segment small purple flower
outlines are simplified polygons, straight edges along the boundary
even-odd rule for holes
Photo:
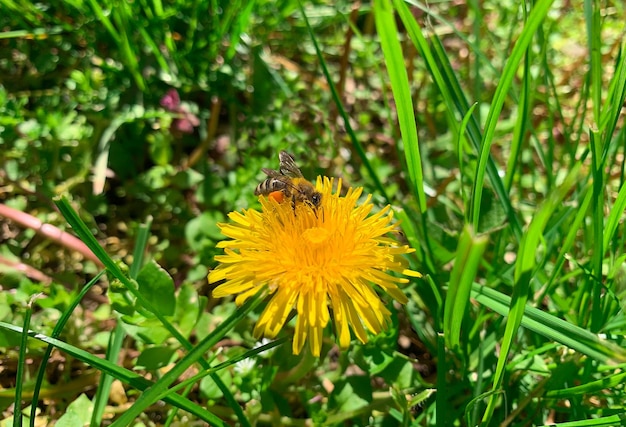
[[[200,122],[198,117],[189,111],[186,106],[181,105],[180,97],[176,89],[171,89],[160,99],[160,105],[170,112],[175,113],[179,116],[172,121],[172,128],[176,131],[189,134],[193,133],[194,127],[199,126]]]
[[[170,89],[162,98],[160,101],[160,105],[166,109],[171,112],[180,112],[180,98],[178,93],[176,89]]]
[[[191,113],[184,111],[183,113],[184,117],[181,119],[175,119],[173,122],[173,127],[179,131],[183,133],[187,133],[189,134],[193,133],[194,127],[197,127],[200,123],[198,117]]]

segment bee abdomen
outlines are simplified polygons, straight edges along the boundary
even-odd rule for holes
[[[273,178],[268,178],[257,186],[254,193],[256,196],[261,195],[267,195],[272,192],[282,190],[286,188],[286,183],[277,179]]]

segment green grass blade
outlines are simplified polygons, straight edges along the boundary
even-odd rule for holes
[[[407,6],[405,2],[401,0],[394,0],[394,6],[404,25],[410,38],[415,46],[423,57],[434,80],[447,106],[446,112],[449,116],[448,121],[455,127],[456,119],[453,112],[460,109],[456,106],[463,104],[464,96],[455,90],[461,88],[448,84],[447,80],[442,73],[442,68],[438,64],[426,38],[423,34],[414,16]],[[462,113],[463,117],[467,114]]]
[[[580,164],[578,164],[566,177],[562,185],[555,189],[536,213],[528,229],[524,234],[518,250],[514,276],[515,285],[514,286],[509,315],[504,335],[502,339],[500,353],[494,375],[492,390],[496,391],[501,387],[505,368],[514,337],[522,321],[530,287],[530,283],[536,264],[537,249],[547,223],[554,212],[559,206],[571,189],[577,182],[579,178]],[[497,399],[497,395],[493,394],[490,399],[483,417],[483,421],[486,425],[490,424]]]
[[[174,337],[182,344],[186,343],[189,345],[187,341],[161,313],[153,307],[151,303],[138,291],[137,287],[125,273],[121,269],[119,265],[113,261],[96,240],[88,228],[71,206],[65,197],[55,198],[55,203],[61,213],[72,227],[78,236],[89,248],[103,264],[110,273],[123,284],[128,291],[130,291],[140,304],[153,314],[170,333]]]
[[[619,61],[615,67],[615,72],[611,80],[604,109],[601,116],[600,128],[603,132],[604,136],[604,146],[607,150],[620,118],[622,108],[626,99],[626,56],[624,53],[625,44],[620,49]]]
[[[592,200],[592,191],[588,191],[588,187],[585,190],[580,192],[583,198],[582,202],[576,211],[576,216],[570,225],[569,230],[565,238],[557,256],[554,270],[550,278],[545,287],[544,294],[537,299],[542,300],[546,293],[550,292],[552,286],[558,279],[565,264],[566,256],[570,251],[574,245],[585,219]]]
[[[596,0],[584,0],[584,12],[586,24],[588,45],[590,56],[591,94],[593,105],[593,113],[596,126],[600,124],[600,115],[602,103],[602,59],[601,48],[602,44],[601,39],[601,19],[600,14],[603,6]]]
[[[287,342],[290,337],[286,336],[263,345],[247,351],[241,355],[232,357],[226,361],[199,373],[174,385],[161,395],[157,396],[157,400],[161,400],[171,393],[175,393],[184,388],[192,386],[197,382],[208,375],[214,374],[222,370],[235,365],[239,362],[256,356],[263,352],[279,346]]]
[[[234,327],[241,319],[261,302],[261,298],[257,295],[249,300],[232,315],[223,322],[218,325],[214,331],[192,349],[173,367],[151,387],[139,396],[132,406],[125,411],[120,418],[110,425],[113,427],[119,427],[128,425],[151,405],[155,403],[159,398],[171,385],[178,378],[194,363],[202,359],[204,353],[208,351]]]
[[[392,5],[389,0],[375,0],[374,5],[374,12],[377,30],[380,40],[396,106],[408,170],[413,192],[417,197],[421,213],[426,212],[426,196],[424,192],[423,176],[414,109],[405,62],[398,36]]]
[[[445,409],[449,405],[450,399],[454,394],[452,392],[448,392],[448,383],[444,375],[437,375],[437,384],[436,404],[437,412],[436,423],[437,427],[446,427],[451,425],[453,420],[450,412]],[[437,366],[438,372],[448,372],[450,368],[448,362],[448,358],[445,357],[445,340],[440,332],[437,336],[437,354],[441,355],[437,361]]]
[[[522,319],[521,326],[547,338],[548,339],[562,344],[593,359],[599,363],[616,365],[626,362],[626,350],[614,343],[599,338],[596,334],[572,324],[546,312],[527,305],[524,309],[524,315]],[[476,301],[503,316],[508,316],[511,303],[511,297],[479,284],[474,283],[472,287],[472,296]]]
[[[7,39],[14,39],[33,38],[31,39],[46,38],[52,35],[62,34],[66,31],[61,27],[53,27],[51,28],[37,28],[30,30],[18,30],[6,31],[0,32],[0,40]]]
[[[144,264],[145,255],[149,237],[150,237],[150,229],[152,222],[152,218],[150,215],[144,223],[139,226],[136,242],[133,251],[133,262],[130,267],[129,274],[132,279],[136,279],[140,271]]]
[[[605,254],[609,248],[610,242],[613,238],[623,216],[623,214],[626,209],[626,185],[622,185],[614,204],[610,210],[609,215],[607,219],[605,229],[604,227],[603,239],[602,254]]]
[[[146,390],[153,386],[153,383],[142,376],[129,370],[120,367],[116,364],[95,356],[86,351],[68,344],[62,341],[31,331],[27,331],[28,336],[53,346],[75,358],[93,367],[109,374],[139,390]],[[176,394],[172,394],[163,400],[195,415],[205,421],[215,425],[224,426],[223,421],[202,407]],[[0,328],[20,334],[23,334],[23,328],[9,324],[4,322],[0,322]]]
[[[180,344],[188,351],[194,348],[190,342],[182,336],[176,328],[138,292],[136,287],[127,276],[123,273],[118,264],[114,262],[99,244],[79,216],[72,208],[67,199],[63,197],[59,197],[54,201],[59,210],[81,239],[101,261],[108,271],[125,286],[126,289],[130,291],[140,304],[156,316],[161,323]],[[212,377],[229,402],[236,402],[232,394],[219,378],[216,375]],[[250,426],[243,411],[239,405],[234,405],[233,408],[240,422],[245,426]],[[206,370],[210,367],[202,358],[198,361]]]
[[[90,426],[95,427],[102,424],[102,417],[108,401],[110,389],[113,380],[112,376],[103,373],[100,378],[98,387],[95,395],[93,399],[94,405]],[[144,263],[144,259],[149,235],[150,226],[153,218],[149,217],[146,222],[140,226],[133,252],[133,263],[130,268],[129,274],[132,279],[136,279],[139,272]],[[117,361],[124,341],[125,335],[122,323],[118,318],[117,324],[110,336],[106,354],[106,359],[114,364]]]
[[[529,46],[535,33],[547,14],[554,0],[540,0],[535,3],[526,23],[509,57],[503,70],[486,119],[485,128],[479,151],[479,162],[476,171],[474,191],[470,212],[470,216],[473,226],[478,228],[479,222],[481,205],[485,174],[490,157],[490,153],[496,126],[508,92],[514,80],[518,65]]]
[[[128,68],[130,73],[133,77],[138,87],[141,91],[145,91],[146,87],[144,79],[140,69],[139,60],[140,56],[136,49],[132,39],[132,35],[126,30],[132,28],[133,14],[128,3],[122,2],[111,9],[111,15],[118,27],[119,41],[119,48],[122,53],[125,60],[125,64]]]
[[[22,392],[24,380],[24,372],[26,365],[28,342],[28,336],[27,332],[29,328],[32,314],[32,301],[38,296],[33,296],[29,302],[26,309],[23,324],[24,325],[21,334],[21,340],[17,364],[17,369],[15,381],[14,413],[13,422],[13,427],[21,427],[23,422],[22,407]]]
[[[330,89],[334,101],[343,120],[346,131],[349,136],[353,146],[357,152],[373,183],[378,192],[385,199],[387,203],[391,202],[384,187],[366,155],[364,147],[360,142],[350,124],[350,121],[340,98],[325,61],[312,28],[310,25],[303,6],[300,0],[298,0],[298,5],[304,21],[314,46],[322,70]]]
[[[144,41],[154,56],[158,64],[161,71],[168,74],[171,72],[169,64],[158,45],[145,28],[139,26],[138,30]]]
[[[567,422],[561,423],[553,423],[538,427],[605,427],[626,426],[626,413],[621,413],[619,414],[591,419],[587,419],[578,421]]]
[[[465,187],[463,177],[465,177],[464,168],[465,163],[464,158],[465,147],[464,149],[465,134],[468,124],[472,118],[473,112],[478,104],[474,103],[470,108],[467,113],[462,120],[458,135],[456,146],[458,155],[459,175],[459,182],[461,194],[462,199],[466,205],[465,208],[465,221],[468,222],[467,213],[467,199],[465,192]]]
[[[454,264],[451,274],[445,303],[444,314],[444,335],[448,350],[459,351],[461,343],[460,338],[462,324],[466,314],[472,284],[481,261],[483,254],[488,242],[488,238],[486,235],[480,236],[476,236],[470,226],[466,226],[464,229],[459,241]]]
[[[558,390],[550,390],[546,392],[546,398],[565,398],[574,397],[578,395],[600,393],[604,390],[612,388],[624,383],[626,380],[626,371],[597,380],[589,382],[585,384]]]
[[[442,24],[460,40],[470,47],[473,53],[477,56],[480,64],[488,68],[489,73],[498,74],[499,72],[494,66],[489,57],[481,49],[478,43],[474,42],[475,37],[469,37],[466,32],[461,31],[453,21],[446,19],[443,15],[438,13],[426,3],[413,0],[407,0],[403,3],[409,4],[423,12],[426,15],[432,18],[433,20]],[[470,7],[475,8],[479,6],[479,5],[470,4]],[[477,15],[481,13],[479,10],[476,10]]]
[[[423,34],[414,16],[402,0],[394,0],[394,4],[411,40],[424,59],[431,75],[447,106],[448,122],[453,133],[458,134],[459,131],[454,111],[458,112],[461,117],[466,117],[471,107],[465,97],[460,83],[456,77],[448,57],[436,35],[433,36],[432,48]],[[486,170],[495,192],[506,213],[510,227],[517,239],[521,239],[521,223],[511,204],[509,196],[499,175],[498,168],[492,158],[488,156]],[[471,115],[467,123],[468,137],[476,151],[480,151],[482,136],[479,123],[475,115]]]
[[[109,18],[109,14],[104,11],[100,5],[100,3],[95,0],[87,0],[93,11],[100,22],[106,28],[116,44],[121,44],[121,38],[117,30],[113,25]]]
[[[90,427],[96,427],[102,424],[102,418],[109,398],[111,386],[114,378],[113,376],[103,372],[100,378],[97,390],[93,400],[93,408],[92,417],[90,423]],[[125,337],[126,337],[121,321],[118,319],[115,329],[111,333],[107,347],[106,360],[112,364],[116,364]]]
[[[237,46],[239,47],[241,35],[249,31],[249,26],[252,13],[256,5],[256,1],[248,0],[243,5],[231,6],[234,12],[236,17],[230,28],[230,41],[228,49],[225,56],[228,60],[232,60],[236,52]]]
[[[592,250],[592,275],[598,278],[602,276],[603,255],[604,205],[604,200],[605,184],[603,147],[601,145],[601,138],[597,131],[590,130],[589,134],[590,138],[590,142],[592,166],[591,172],[593,181],[592,218],[592,232],[594,237]],[[591,331],[599,331],[603,322],[603,315],[601,307],[601,301],[604,291],[602,283],[598,280],[593,280],[591,294],[592,305],[591,314]]]
[[[511,191],[516,170],[516,166],[520,163],[520,159],[522,144],[526,136],[528,129],[531,105],[530,98],[530,88],[531,84],[530,67],[530,60],[531,50],[528,49],[525,56],[524,63],[524,67],[520,100],[519,99],[517,118],[513,134],[510,154],[507,161],[504,186],[507,192]]]
[[[104,275],[105,271],[104,270],[100,272],[86,284],[72,301],[55,325],[51,334],[51,338],[58,338],[66,325],[75,309],[89,291],[100,279]],[[31,408],[30,419],[30,425],[33,427],[36,419],[37,402],[46,372],[46,367],[53,349],[53,345],[48,345],[41,359],[42,363],[39,368],[36,380],[34,386]]]

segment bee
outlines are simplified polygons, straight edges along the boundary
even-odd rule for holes
[[[314,208],[318,208],[321,203],[322,197],[321,193],[316,190],[313,184],[304,178],[299,168],[296,164],[293,156],[285,151],[279,152],[279,171],[263,168],[262,170],[268,177],[256,187],[254,195],[264,195],[275,200],[280,203],[285,199],[291,199],[292,207],[295,211],[296,203],[306,203],[310,205]]]

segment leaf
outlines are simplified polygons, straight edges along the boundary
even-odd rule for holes
[[[57,422],[55,425],[58,427],[82,427],[89,423],[93,406],[92,401],[84,394],[82,394],[77,398],[68,406],[67,411]]]
[[[393,384],[401,389],[409,389],[414,385],[415,379],[418,373],[412,363],[405,359],[396,356],[391,363],[387,365],[383,371],[378,376],[382,377],[389,384]]]
[[[198,321],[201,311],[201,306],[203,306],[206,301],[206,299],[201,300],[193,286],[189,284],[183,284],[180,289],[177,298],[175,316],[179,329],[184,336],[188,336]]]
[[[331,394],[332,407],[336,407],[339,413],[357,410],[366,406],[372,401],[372,387],[369,377],[363,376],[351,376],[344,380],[340,381],[336,384],[332,396]]]
[[[144,350],[139,356],[136,363],[135,369],[138,369],[142,367],[148,370],[157,370],[167,365],[173,361],[176,351],[174,348],[167,346],[153,346],[155,347],[150,347]]]
[[[223,393],[216,383],[212,377],[206,377],[201,380],[200,385],[200,391],[202,396],[209,399],[218,399],[222,397]],[[229,370],[224,369],[219,371],[218,371],[217,375],[227,387],[232,384],[232,377]]]
[[[217,224],[222,219],[221,215],[215,213],[206,212],[189,221],[186,226],[185,231],[185,235],[187,242],[192,250],[200,252],[206,247],[213,247],[216,241],[220,241],[223,237]]]
[[[173,315],[175,310],[176,302],[174,290],[174,283],[170,275],[153,260],[152,260],[141,269],[137,279],[139,286],[139,291],[150,304],[163,315]]]
[[[123,325],[125,332],[140,342],[148,344],[161,344],[171,336],[168,330],[161,325],[157,319],[153,318],[146,318],[139,313],[137,313],[133,316],[122,316]]]

